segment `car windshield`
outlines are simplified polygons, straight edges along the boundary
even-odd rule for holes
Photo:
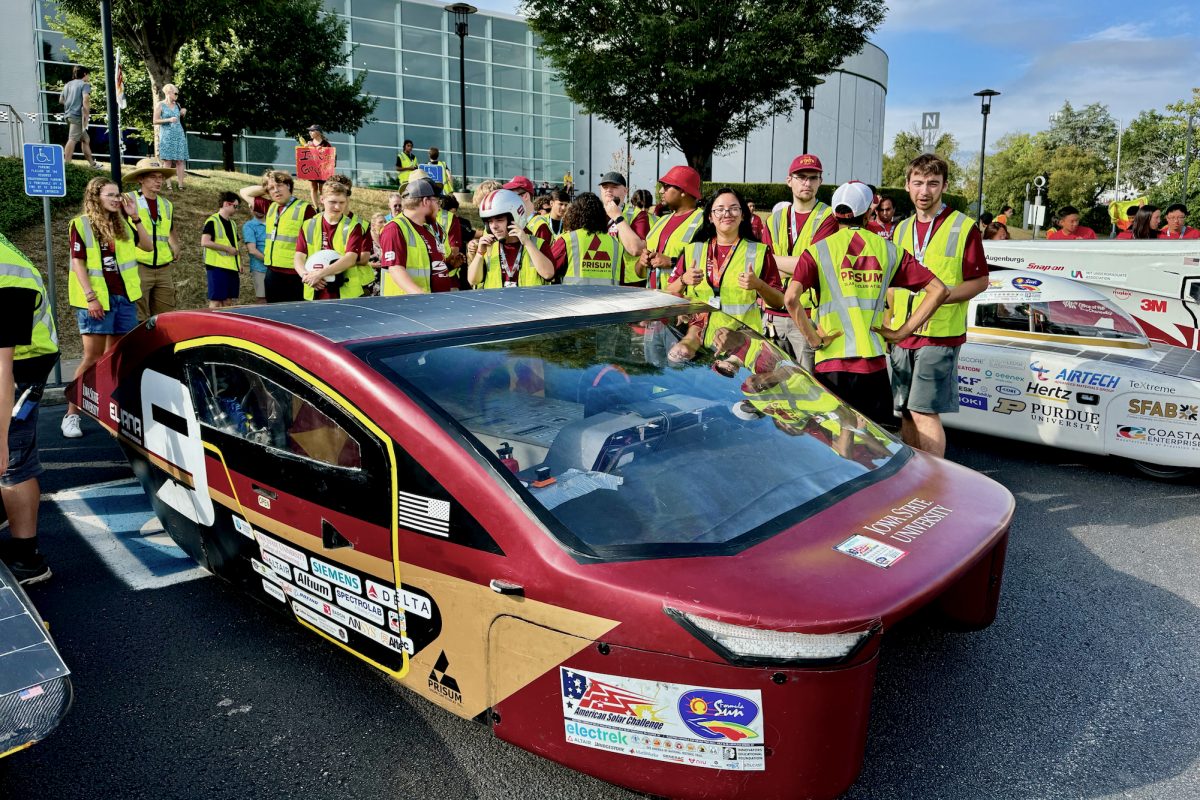
[[[575,550],[600,558],[737,549],[788,527],[899,466],[909,450],[833,396],[765,339],[738,324],[718,330],[708,346],[674,318],[602,324],[517,338],[398,353],[383,351],[371,360],[402,387],[437,408],[502,471],[561,540]]]
[[[1134,320],[1114,305],[1096,300],[1063,300],[1050,302],[1018,302],[979,304],[976,323],[982,327],[1014,331],[1127,340],[1145,340],[1144,334]]]

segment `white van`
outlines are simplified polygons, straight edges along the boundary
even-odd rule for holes
[[[1200,351],[1200,240],[1114,240],[1004,241],[988,240],[983,243],[988,262],[992,269],[1003,268],[1018,269],[1081,281],[1114,299],[1118,305],[1136,319],[1151,340]]]

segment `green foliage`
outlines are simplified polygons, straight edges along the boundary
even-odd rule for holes
[[[21,228],[33,223],[41,217],[43,204],[41,198],[29,197],[24,192],[23,163],[20,158],[4,157],[0,159],[0,193],[7,199],[0,207],[0,233],[11,237]],[[51,198],[52,207],[80,206],[87,182],[101,173],[69,163],[66,170],[67,192],[63,198]]]
[[[1067,100],[1054,116],[1050,128],[1041,134],[1041,140],[1047,151],[1052,153],[1064,148],[1071,147],[1093,157],[1092,165],[1111,170],[1117,134],[1117,124],[1106,106],[1100,103],[1093,103],[1081,109],[1075,109]]]
[[[909,163],[924,151],[920,134],[914,131],[901,131],[896,134],[891,152],[884,154],[882,172],[882,186],[904,189],[906,171]],[[943,133],[935,143],[934,152],[949,164],[948,188],[955,190],[960,189],[964,178],[962,169],[953,157],[959,146],[957,141],[950,133]]]
[[[848,56],[858,53],[884,17],[884,0],[781,0],[765,3],[752,0],[730,0],[717,8],[699,2],[680,4],[663,0],[525,0],[522,8],[532,30],[541,38],[539,53],[559,73],[568,96],[586,110],[630,131],[634,143],[650,148],[660,143],[678,146],[693,167],[708,175],[712,152],[742,139],[774,114],[788,114],[799,109],[801,90]]]
[[[760,212],[770,212],[777,203],[792,200],[791,189],[784,183],[749,183],[703,182],[701,188],[704,197],[708,199],[716,190],[727,187],[734,189],[745,199],[754,202]],[[896,208],[896,220],[912,214],[914,207],[906,191],[892,187],[877,187],[876,192],[893,200]],[[967,213],[971,201],[961,195],[948,193],[942,196],[945,203],[956,210]],[[817,199],[829,205],[837,185],[832,184],[822,184],[817,193]]]

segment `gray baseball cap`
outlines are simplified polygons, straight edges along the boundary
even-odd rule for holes
[[[414,198],[437,197],[438,193],[435,188],[432,182],[426,179],[417,179],[409,182],[405,188],[402,195],[403,197]]]
[[[597,185],[613,184],[624,187],[627,185],[624,177],[620,172],[610,171],[602,175]]]

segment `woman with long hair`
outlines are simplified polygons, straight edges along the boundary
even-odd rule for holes
[[[986,226],[982,236],[983,240],[1007,240],[1010,238],[1008,228],[1004,223],[994,220]]]
[[[755,238],[746,201],[733,189],[728,187],[717,190],[704,207],[704,221],[677,262],[667,289],[670,293],[707,302],[718,310],[709,313],[703,343],[710,346],[717,330],[730,325],[733,317],[757,333],[763,332],[763,322],[758,300],[773,308],[784,309],[782,284],[774,258],[769,248]]]
[[[1128,230],[1124,231],[1117,235],[1116,239],[1157,239],[1161,213],[1158,207],[1151,205],[1144,205],[1139,208]]]
[[[625,276],[625,251],[618,236],[608,232],[610,219],[599,196],[590,192],[579,193],[569,204],[562,217],[562,234],[553,241],[550,250],[550,258],[556,270],[556,278],[566,285],[623,285],[627,278],[636,283],[637,277],[633,267]]]
[[[657,221],[658,217],[654,212],[654,201],[653,194],[648,190],[643,188],[633,192],[630,198],[630,202],[637,208],[646,211],[652,227]]]
[[[176,173],[176,186],[181,190],[184,186],[184,179],[189,153],[183,122],[186,110],[178,105],[178,88],[172,84],[165,84],[162,89],[163,99],[155,104],[153,115],[153,124],[159,128],[158,151],[159,158],[169,166],[174,166]]]
[[[136,302],[142,295],[135,249],[152,252],[155,244],[142,223],[135,201],[129,196],[121,194],[120,186],[106,178],[96,177],[88,183],[83,196],[82,213],[69,223],[70,270],[69,275],[69,303],[75,310],[83,351],[82,358],[74,376],[78,378],[137,324]],[[69,403],[61,428],[66,438],[82,437],[78,407]]]

